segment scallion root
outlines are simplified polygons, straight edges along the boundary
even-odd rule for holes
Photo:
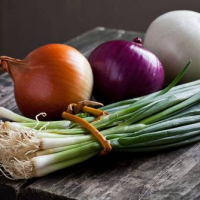
[[[3,124],[1,124],[0,144],[0,161],[1,163],[5,163],[9,162],[14,158],[20,160],[25,160],[29,159],[35,155],[35,152],[39,150],[41,141],[34,136],[34,132],[21,129],[21,130],[16,129],[16,130],[9,129],[7,126],[6,122]]]

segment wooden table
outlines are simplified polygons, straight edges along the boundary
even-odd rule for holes
[[[160,200],[167,199],[172,200],[185,199],[200,199],[200,143],[171,151],[147,154],[122,154],[111,153],[110,155],[103,157],[98,156],[83,163],[54,173],[42,178],[28,180],[12,181],[0,176],[0,200],[20,200],[24,199],[37,200],[43,199],[54,200],[97,200],[122,200]],[[137,36],[143,37],[143,34],[129,31],[100,28],[100,27],[85,33],[66,43],[81,51],[87,57],[92,50],[98,45],[106,40],[119,39],[131,40]],[[19,112],[15,103],[13,92],[13,85],[11,80],[7,74],[0,75],[0,105],[15,111]]]

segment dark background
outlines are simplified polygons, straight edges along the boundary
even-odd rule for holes
[[[33,49],[48,43],[62,43],[88,30],[98,26],[136,31],[145,32],[151,22],[158,16],[168,11],[185,9],[200,12],[200,0],[0,0],[0,55],[5,55],[19,58],[23,58]]]

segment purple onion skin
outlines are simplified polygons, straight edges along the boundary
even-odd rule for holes
[[[141,96],[149,94],[159,90],[163,87],[164,81],[164,71],[163,67],[161,63],[155,55],[142,47],[142,42],[140,38],[135,38],[132,42],[121,40],[115,40],[106,42],[97,47],[91,54],[88,59],[92,67],[94,78],[94,96],[97,100],[102,102],[106,104]]]

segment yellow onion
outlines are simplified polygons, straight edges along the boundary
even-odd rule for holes
[[[5,56],[0,56],[0,62],[2,69],[9,73],[14,82],[14,90],[16,102],[23,115],[30,118],[34,118],[39,113],[44,112],[48,114],[45,120],[55,120],[61,118],[61,114],[67,107],[71,103],[75,103],[84,100],[90,99],[93,86],[93,77],[90,65],[85,57],[78,51],[72,47],[62,44],[49,44],[38,48],[33,51],[23,60],[16,59]]]

